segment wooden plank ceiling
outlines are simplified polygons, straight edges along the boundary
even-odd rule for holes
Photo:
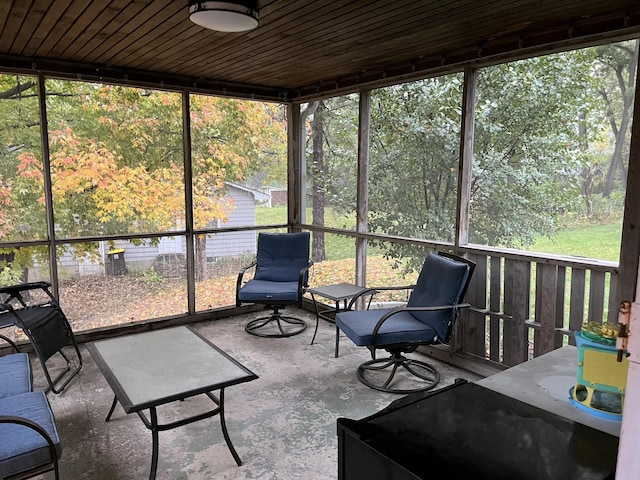
[[[369,86],[458,68],[462,65],[527,55],[534,51],[553,51],[560,47],[600,41],[609,37],[626,38],[638,37],[640,30],[640,7],[637,0],[366,0],[258,0],[260,26],[253,31],[242,33],[222,33],[207,30],[188,21],[188,0],[0,0],[0,68],[24,71],[54,73],[91,80],[122,81],[232,94],[267,99],[295,100],[354,90],[361,86]]]

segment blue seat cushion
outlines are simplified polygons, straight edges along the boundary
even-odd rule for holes
[[[42,436],[31,428],[15,424],[0,423],[0,477],[8,476],[29,470],[37,466],[45,465],[51,462],[47,441]],[[56,427],[54,417],[44,391],[34,391],[0,399],[0,415],[24,417],[36,423],[44,429],[52,439],[55,445],[58,459],[62,453],[59,436]]]
[[[294,303],[298,301],[298,281],[292,281],[287,282],[277,281],[270,281],[251,279],[238,292],[238,300],[245,302],[252,302],[265,303],[269,304],[270,301],[277,302],[290,302]]]
[[[436,339],[436,330],[417,319],[410,312],[402,311],[392,316],[383,323],[376,338],[376,345],[387,345],[401,343],[430,343]],[[372,346],[372,333],[377,323],[390,309],[375,309],[373,310],[362,310],[341,312],[336,315],[336,324],[355,345],[362,346]]]
[[[16,353],[0,357],[0,398],[11,396],[32,391],[32,371],[29,357],[27,353]]]

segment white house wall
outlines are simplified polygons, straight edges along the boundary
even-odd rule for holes
[[[228,232],[221,234],[210,235],[207,239],[207,257],[214,259],[225,257],[242,255],[247,253],[254,254],[257,247],[256,233],[253,231],[242,231],[238,232]],[[229,189],[228,195],[234,203],[235,207],[228,217],[226,222],[220,225],[224,227],[255,225],[256,221],[256,209],[254,196],[248,192],[234,189]]]
[[[113,242],[113,249],[124,249],[124,260],[129,270],[144,271],[150,269],[159,255],[186,255],[186,238],[182,236],[170,237],[161,237],[158,246],[147,245],[137,246],[126,240],[120,240]],[[208,260],[215,261],[228,257],[235,257],[245,255],[254,255],[257,247],[256,231],[238,231],[207,235],[206,250]],[[220,223],[219,227],[227,227],[255,225],[256,219],[256,201],[254,196],[250,191],[246,191],[230,186],[227,193],[228,198],[233,202],[234,208],[229,214],[226,222]],[[78,262],[71,254],[67,253],[60,260],[60,274],[61,278],[83,275],[100,275],[105,273],[105,267],[104,263],[85,260]],[[37,280],[46,272],[40,272],[41,268],[35,266],[30,272],[30,281]],[[109,250],[106,242],[101,242],[100,249],[103,262],[108,260],[107,254]]]

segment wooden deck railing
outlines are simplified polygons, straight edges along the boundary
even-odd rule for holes
[[[513,366],[567,344],[575,344],[572,332],[579,330],[584,321],[616,322],[618,306],[615,302],[618,273],[618,263],[544,254],[530,254],[521,251],[465,249],[465,253],[478,264],[465,299],[473,306],[465,314],[460,323],[458,339],[455,346],[456,351],[488,360],[506,367]]]

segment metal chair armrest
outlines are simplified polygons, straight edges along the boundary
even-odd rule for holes
[[[238,295],[239,291],[242,286],[245,273],[249,270],[256,267],[257,265],[257,261],[255,261],[250,264],[240,269],[240,270],[237,277],[236,288],[236,307],[240,307],[240,302],[238,299]]]
[[[0,415],[0,424],[18,424],[35,431],[44,438],[48,445],[51,466],[33,466],[34,472],[25,477],[20,476],[17,478],[28,478],[36,474],[52,470],[54,470],[56,480],[59,476],[58,467],[58,458],[55,445],[46,430],[36,423],[26,418],[17,416],[7,415]]]
[[[385,291],[394,291],[413,290],[415,287],[415,285],[405,285],[403,286],[374,287],[367,288],[360,292],[356,295],[350,300],[348,305],[348,309],[351,310],[354,304],[360,299],[365,296],[372,296],[378,293]],[[372,301],[370,299],[369,303]]]
[[[237,279],[237,285],[238,287],[242,284],[243,278],[246,272],[251,269],[256,267],[257,266],[257,262],[255,261],[250,264],[240,269]]]
[[[58,302],[50,291],[51,283],[46,281],[39,281],[37,282],[32,282],[15,285],[7,286],[0,288],[0,293],[8,296],[2,301],[7,304],[14,300],[18,301],[23,307],[27,307],[27,302],[23,297],[23,293],[35,290],[42,290],[49,297],[50,301],[42,303],[43,305],[49,303],[56,305],[58,304]]]
[[[306,287],[308,286],[308,272],[312,265],[313,266],[314,262],[310,260],[307,265],[306,265],[300,270],[299,275],[298,282],[299,288]]]
[[[40,281],[36,282],[32,282],[15,285],[0,287],[0,293],[5,293],[11,295],[13,295],[20,292],[38,289],[48,289],[51,287],[51,283],[46,281]]]

